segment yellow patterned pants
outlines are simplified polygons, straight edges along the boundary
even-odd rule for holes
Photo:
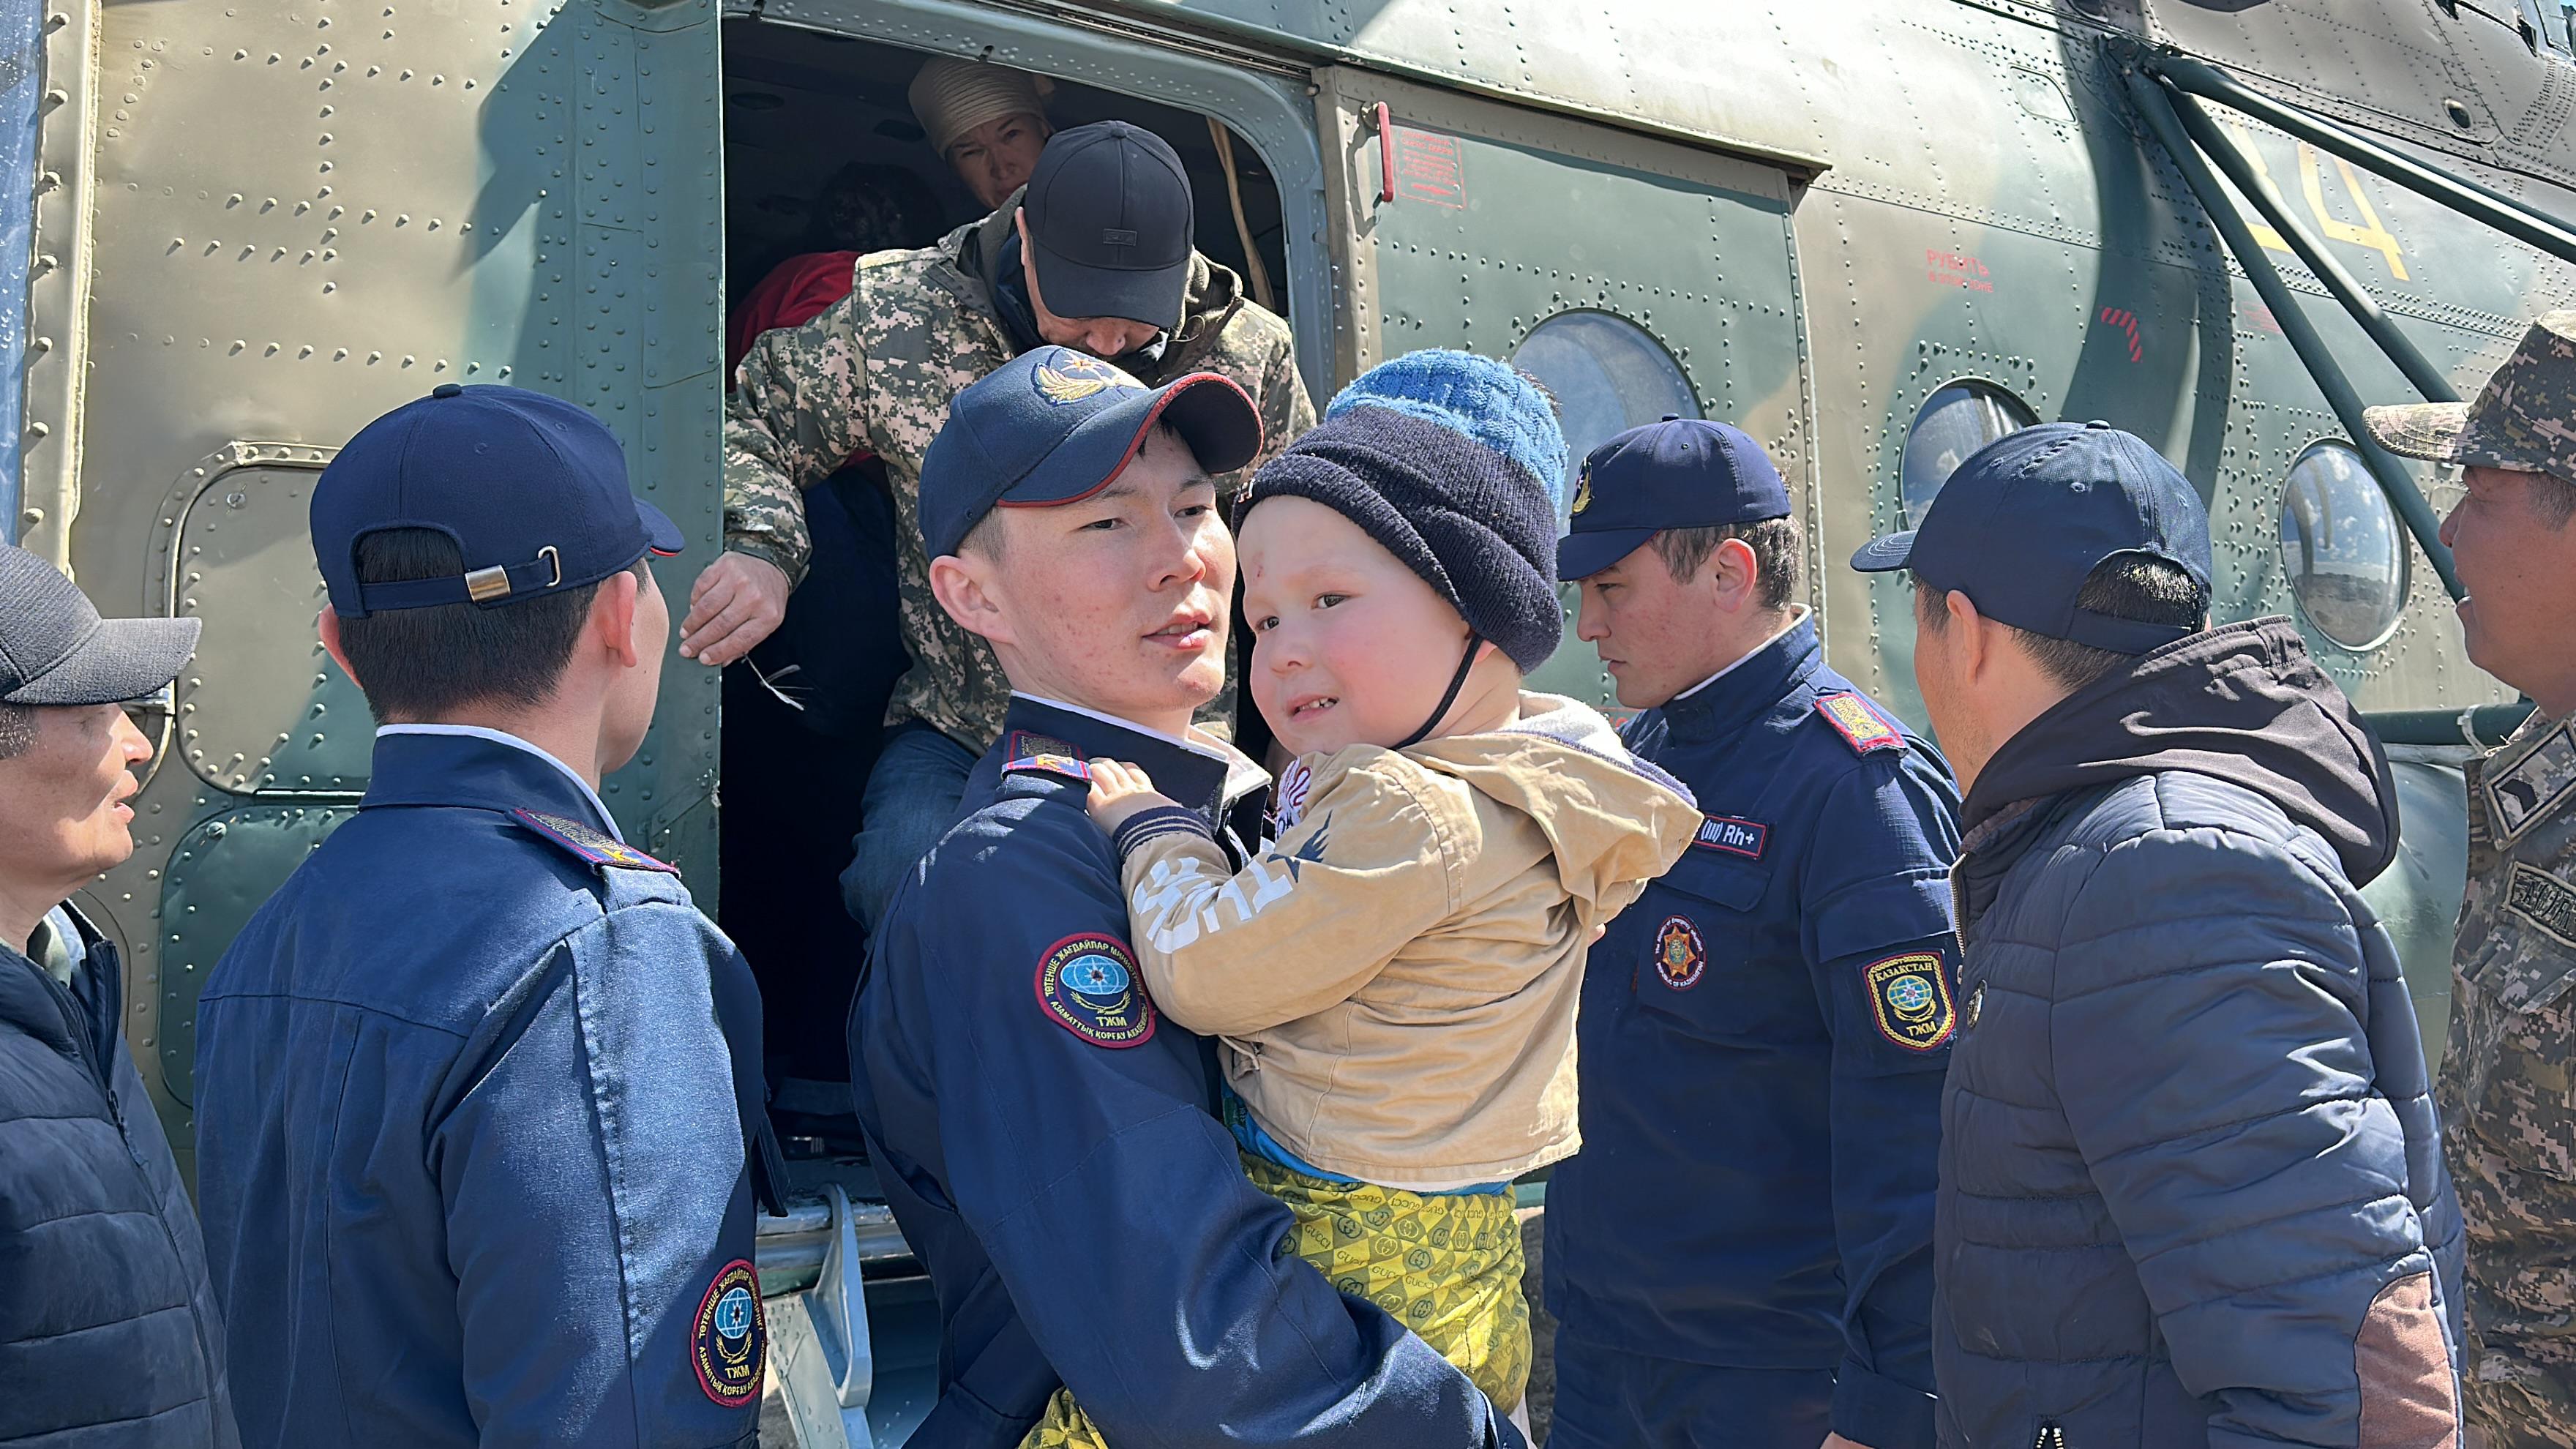
[[[1378,1305],[1468,1375],[1502,1413],[1514,1409],[1522,1399],[1533,1356],[1529,1312],[1521,1287],[1525,1263],[1512,1193],[1430,1196],[1380,1186],[1340,1184],[1308,1176],[1247,1154],[1241,1159],[1253,1183],[1289,1206],[1297,1222],[1288,1245],[1341,1292]],[[1061,1389],[1020,1449],[1110,1449],[1103,1434]]]

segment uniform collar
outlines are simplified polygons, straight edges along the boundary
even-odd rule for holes
[[[1157,791],[1202,815],[1213,830],[1222,830],[1232,806],[1268,788],[1270,776],[1236,748],[1194,727],[1188,737],[1173,736],[1073,704],[1015,691],[1006,717],[1003,743],[1007,749],[1015,731],[1043,735],[1072,744],[1087,757],[1106,757],[1141,766],[1151,778]]]
[[[1813,615],[1805,612],[1786,630],[1692,690],[1669,701],[1661,709],[1676,743],[1696,743],[1728,736],[1777,703],[1821,666],[1821,653]]]
[[[389,725],[378,730],[370,782],[360,807],[400,806],[451,806],[508,812],[521,809],[570,817],[621,840],[617,825],[594,790],[559,760],[529,742],[499,731],[469,725]]]

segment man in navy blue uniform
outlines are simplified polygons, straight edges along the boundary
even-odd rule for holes
[[[667,517],[630,493],[620,446],[583,408],[515,388],[446,386],[369,424],[321,475],[310,530],[329,597],[320,636],[380,720],[369,787],[357,810],[257,913],[212,974],[199,1004],[197,1078],[200,1185],[210,1255],[237,1357],[234,1384],[245,1439],[254,1444],[709,1446],[754,1443],[766,1337],[753,1261],[753,1185],[765,1172],[758,999],[744,961],[693,905],[671,868],[625,843],[597,783],[634,754],[651,720],[670,620],[645,557],[677,554],[682,539]]]
[[[1594,643],[1624,705],[1647,708],[1626,730],[1631,748],[1683,779],[1708,815],[1692,848],[1593,947],[1579,1022],[1582,1152],[1555,1171],[1545,1218],[1546,1302],[1558,1319],[1556,1449],[1814,1449],[1817,1444],[1926,1449],[1934,1442],[1928,1329],[1939,1090],[1955,1020],[1956,964],[1944,875],[1956,851],[1958,792],[1940,755],[1825,664],[1810,611],[1794,600],[1803,545],[1785,486],[1758,442],[1723,423],[1670,419],[1620,434],[1587,458],[1560,553],[1560,576],[1582,582],[1578,636]]]
[[[1258,843],[1264,772],[1189,721],[1221,686],[1235,556],[1209,476],[1244,466],[1261,442],[1257,412],[1235,383],[1198,373],[1150,391],[1109,364],[1052,346],[1025,355],[960,394],[922,470],[921,524],[938,602],[966,628],[991,641],[1014,690],[1001,743],[975,767],[959,821],[895,891],[849,1023],[859,1119],[896,1217],[928,1267],[942,1316],[941,1399],[917,1442],[947,1446],[1018,1445],[1061,1382],[1114,1445],[1226,1444],[1461,1449],[1523,1442],[1468,1379],[1374,1305],[1344,1296],[1286,1248],[1290,1212],[1246,1180],[1233,1138],[1219,1121],[1213,1045],[1162,1019],[1136,971],[1115,850],[1086,814],[1090,756],[1140,764],[1163,792],[1195,809],[1238,860]]]

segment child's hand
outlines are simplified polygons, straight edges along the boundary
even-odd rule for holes
[[[1156,792],[1148,774],[1137,766],[1114,760],[1095,758],[1088,762],[1092,780],[1087,806],[1092,819],[1104,832],[1114,834],[1127,820],[1149,808],[1174,805],[1174,801]]]

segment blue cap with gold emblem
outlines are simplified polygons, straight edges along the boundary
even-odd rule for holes
[[[1723,423],[1668,415],[1662,421],[1628,429],[1589,453],[1583,464],[1572,508],[1569,534],[1558,543],[1558,577],[1570,583],[1605,570],[1666,529],[1714,527],[1788,516],[1792,509],[1786,486],[1762,445],[1741,430]]]
[[[919,494],[920,528],[930,558],[954,554],[969,531],[994,507],[1046,507],[1076,502],[1108,488],[1140,450],[1156,422],[1170,422],[1208,474],[1228,473],[1247,465],[1259,451],[1263,428],[1256,408],[1238,384],[1214,372],[1192,373],[1154,390],[1113,365],[1072,349],[1047,344],[1019,357],[960,392],[923,460]]]

